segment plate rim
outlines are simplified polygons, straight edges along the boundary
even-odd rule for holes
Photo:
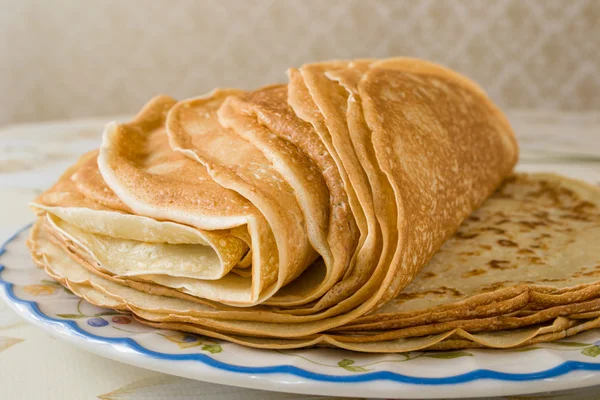
[[[295,365],[283,364],[255,367],[232,364],[212,358],[208,355],[199,353],[171,354],[148,349],[131,338],[125,337],[108,337],[94,334],[84,330],[73,320],[54,318],[42,312],[36,301],[22,299],[13,292],[14,284],[3,279],[2,272],[9,269],[0,261],[0,281],[1,293],[7,304],[23,318],[37,326],[44,328],[59,336],[71,339],[75,336],[84,341],[100,342],[113,348],[116,345],[125,347],[136,355],[157,360],[164,360],[176,362],[191,361],[222,371],[244,375],[255,374],[261,375],[286,374],[320,383],[359,383],[384,381],[430,387],[463,384],[487,379],[502,382],[538,382],[542,380],[548,381],[575,371],[600,372],[600,364],[581,361],[567,360],[553,367],[535,372],[521,373],[502,372],[489,369],[480,368],[461,374],[439,377],[411,376],[387,370],[382,370],[352,375],[337,375],[314,372]],[[0,245],[0,257],[7,253],[7,246],[32,226],[32,222],[18,230]],[[590,377],[579,380],[579,387],[592,386],[600,382]],[[22,307],[29,310],[29,314],[22,314]],[[61,326],[65,329],[55,330],[57,325]],[[120,362],[132,363],[116,358]],[[95,354],[109,357],[99,352]],[[80,346],[89,350],[86,346]]]

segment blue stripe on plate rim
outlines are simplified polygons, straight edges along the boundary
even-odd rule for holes
[[[34,319],[47,326],[61,326],[82,338],[107,343],[122,345],[141,355],[161,359],[175,361],[197,361],[221,370],[245,374],[288,374],[317,381],[341,383],[355,383],[381,380],[420,385],[444,385],[465,383],[482,379],[492,379],[502,381],[531,381],[557,377],[576,370],[593,371],[600,371],[600,363],[592,363],[576,361],[566,361],[549,369],[531,373],[508,373],[485,369],[478,369],[462,374],[444,377],[423,377],[411,376],[388,371],[379,371],[356,375],[345,376],[324,374],[312,372],[296,366],[283,364],[263,367],[249,367],[231,364],[216,360],[205,354],[170,354],[153,351],[142,346],[132,339],[104,337],[90,333],[80,328],[75,321],[53,318],[43,313],[39,308],[36,302],[21,299],[15,295],[12,284],[2,279],[2,273],[6,266],[0,264],[0,284],[3,288],[7,298],[16,303],[26,305],[30,310]],[[30,228],[30,224],[15,232],[0,248],[0,257],[7,251],[6,246],[14,240],[23,232]]]

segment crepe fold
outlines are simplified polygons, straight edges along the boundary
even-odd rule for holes
[[[590,263],[600,263],[587,238],[598,235],[598,189],[554,176],[509,176],[518,156],[516,140],[505,117],[477,85],[455,72],[423,60],[397,59],[322,62],[288,70],[289,82],[248,92],[235,89],[217,89],[203,96],[179,102],[165,95],[152,99],[130,123],[106,125],[100,149],[86,154],[31,205],[39,216],[29,243],[35,261],[57,280],[94,304],[134,313],[141,322],[154,326],[185,330],[257,347],[293,348],[320,344],[373,352],[468,346],[511,347],[586,325],[600,308]],[[549,257],[550,248],[562,248],[563,261]]]

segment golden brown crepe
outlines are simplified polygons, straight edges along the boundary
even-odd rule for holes
[[[90,302],[102,306],[124,311],[131,310],[139,321],[152,326],[170,329],[177,329],[231,341],[235,343],[261,348],[286,349],[318,345],[330,345],[359,351],[380,352],[401,352],[425,349],[433,349],[475,347],[484,347],[505,348],[529,344],[541,341],[545,338],[554,339],[564,337],[570,333],[576,333],[599,326],[597,320],[589,320],[582,322],[563,317],[557,317],[544,324],[540,324],[527,328],[500,330],[487,333],[470,333],[465,328],[451,329],[438,334],[369,342],[360,341],[360,336],[353,341],[339,341],[335,335],[315,335],[294,339],[278,339],[244,336],[204,329],[197,325],[183,323],[157,322],[143,318],[154,315],[150,312],[136,309],[119,297],[101,290],[102,279],[94,278],[87,280],[82,270],[77,271],[78,267],[77,263],[57,263],[51,259],[60,256],[59,247],[53,247],[52,242],[43,240],[44,232],[39,230],[39,226],[34,229],[34,236],[39,235],[37,244],[32,244],[34,251],[34,259],[47,270],[50,275]],[[51,263],[59,266],[58,272],[49,268]],[[68,280],[64,276],[65,271],[69,276]],[[570,309],[582,308],[575,306]],[[70,270],[71,266],[76,271]]]
[[[502,336],[504,341],[492,347],[525,343],[539,324],[547,324],[558,318],[593,320],[599,307],[597,273],[593,267],[594,261],[600,258],[595,242],[600,234],[599,189],[585,184],[551,175],[540,174],[531,176],[522,175],[509,179],[458,231],[407,289],[407,296],[397,296],[396,313],[379,311],[362,318],[377,322],[349,325],[319,339],[314,335],[306,335],[302,341],[286,339],[260,339],[260,347],[268,347],[270,342],[279,349],[316,344],[327,336],[327,342],[364,351],[405,351],[406,347],[422,343],[432,346],[444,337],[473,335],[470,340],[497,330],[514,332],[515,336]],[[102,294],[129,303],[122,308],[132,310],[143,319],[155,321],[154,325],[177,326],[182,329],[217,337],[234,335],[238,344],[248,339],[253,346],[251,337],[227,331],[227,326],[211,319],[238,318],[233,312],[224,312],[185,299],[147,294],[148,290],[137,291],[106,282],[81,266],[82,262],[52,262],[51,257],[46,268],[53,269],[52,276],[66,276],[77,284],[88,281]],[[500,233],[488,228],[498,222],[498,217],[505,221],[503,234],[534,249],[548,246],[549,237],[558,251],[532,263],[524,262],[531,252],[517,250],[503,255],[514,267],[502,269],[492,267],[497,253],[488,248],[490,241],[507,240],[496,238]],[[41,231],[37,227],[33,236],[34,253],[52,257],[53,251],[35,249],[37,245],[49,246],[35,236]],[[536,216],[555,222],[553,226],[536,224],[521,218]],[[464,252],[464,242],[475,240],[484,251]],[[441,290],[431,285],[432,275],[450,274],[441,282]],[[568,271],[561,267],[565,259],[577,262],[579,266]],[[464,275],[478,265],[487,266],[488,272]],[[55,246],[62,255],[54,255],[54,260],[65,260],[64,248]],[[485,283],[491,281],[504,284],[504,288],[493,288]],[[511,302],[524,312],[514,314]],[[428,290],[410,292],[413,285]],[[534,284],[514,279],[518,277],[530,279]],[[424,342],[420,338],[435,336],[435,340]],[[530,226],[535,226],[535,236],[531,234]],[[493,346],[491,341],[477,341]],[[255,331],[256,337],[266,335]],[[454,275],[464,279],[451,279]],[[403,313],[402,301],[407,309]],[[568,235],[565,226],[571,227]],[[586,236],[578,235],[582,230]]]
[[[595,267],[600,257],[588,240],[599,237],[598,189],[556,176],[509,176],[518,156],[517,143],[505,117],[478,86],[453,71],[422,60],[398,59],[321,62],[289,70],[289,83],[248,92],[220,88],[204,96],[179,102],[167,96],[156,97],[129,123],[107,125],[99,151],[88,153],[32,204],[40,218],[29,241],[35,261],[53,277],[94,304],[130,311],[143,323],[192,331],[260,347],[290,348],[325,344],[362,351],[393,352],[409,349],[466,346],[511,347],[592,324],[599,307]]]

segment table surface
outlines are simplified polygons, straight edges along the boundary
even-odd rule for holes
[[[120,363],[91,354],[54,339],[37,328],[27,325],[0,300],[0,399],[156,399],[203,399],[226,400],[242,398],[246,400],[259,399],[315,399],[319,397],[301,395],[288,395],[217,385],[166,375]],[[6,126],[0,130],[0,188],[2,196],[0,211],[0,240],[5,241],[14,231],[34,219],[26,204],[53,183],[64,170],[84,152],[99,146],[102,126],[112,118]],[[516,169],[524,171],[551,171],[600,184],[600,113],[564,113],[533,111],[515,111],[507,113],[521,145],[521,161]],[[567,393],[542,394],[539,398],[560,399],[575,397],[581,400],[598,398],[600,390],[600,386]],[[530,395],[526,399],[538,398]]]

